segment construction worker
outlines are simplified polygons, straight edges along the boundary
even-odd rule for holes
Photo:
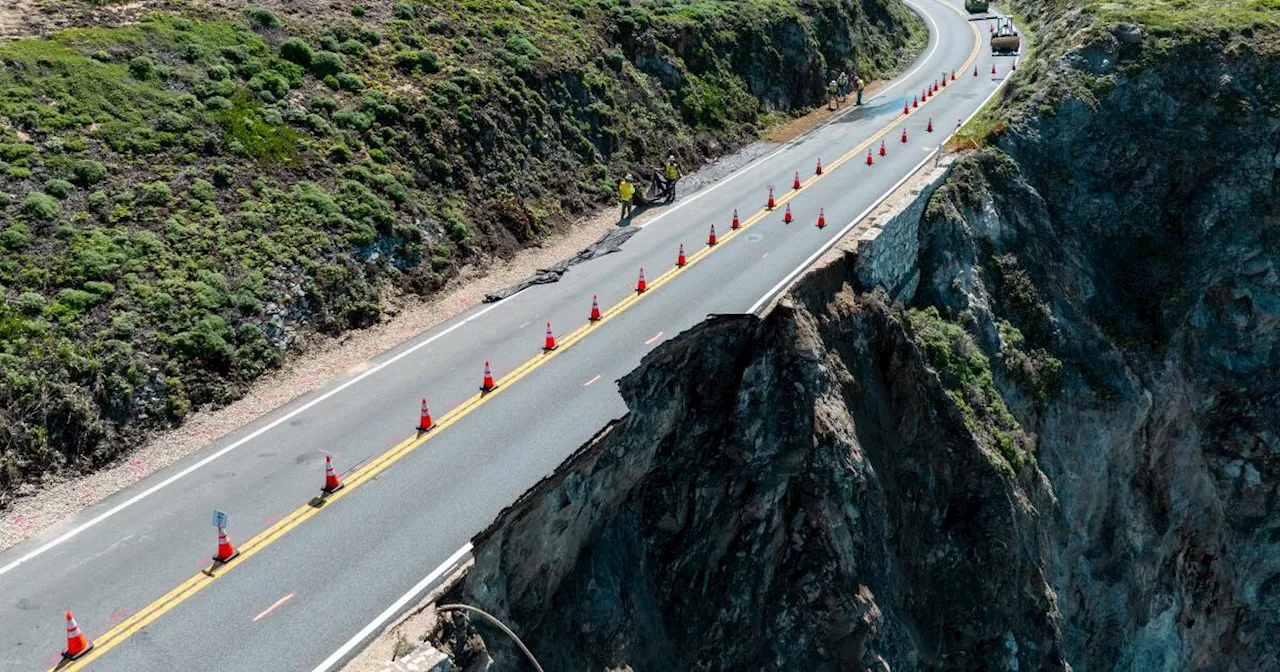
[[[849,90],[849,85],[850,81],[847,73],[842,71],[839,75],[837,79],[840,99],[841,102],[846,101]]]
[[[829,109],[834,110],[838,108],[838,85],[836,79],[831,79],[827,86],[827,91],[829,98]]]
[[[622,212],[620,222],[627,222],[631,219],[633,207],[633,198],[635,190],[632,175],[628,173],[619,183],[619,196],[622,203]]]
[[[856,92],[856,105],[863,105],[863,93],[865,86],[865,81],[859,76],[855,80]]]
[[[668,155],[664,170],[664,175],[667,181],[673,183],[683,176],[678,163],[674,155]]]

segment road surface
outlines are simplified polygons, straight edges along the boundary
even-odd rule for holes
[[[755,311],[935,151],[948,134],[986,102],[1009,73],[1012,59],[991,57],[986,44],[989,22],[970,22],[957,0],[911,0],[931,30],[929,43],[914,65],[859,108],[700,190],[645,223],[620,252],[573,267],[559,283],[534,287],[499,303],[475,307],[353,370],[0,556],[0,670],[41,670],[57,664],[65,640],[63,612],[70,608],[96,649],[66,668],[142,672],[169,670],[316,670],[343,662],[358,640],[508,505],[625,409],[614,383],[653,348],[713,313]],[[211,519],[214,509],[225,511],[241,557],[223,566],[208,562],[217,542]],[[318,507],[308,503],[319,494],[326,454],[332,454],[347,486]],[[908,116],[904,104],[954,68],[957,79]],[[414,433],[421,397],[429,398],[438,427],[420,437]],[[485,360],[491,361],[499,387],[485,396],[477,393]],[[542,351],[546,322],[553,323],[560,345],[549,354]],[[586,321],[594,293],[606,317],[593,325]],[[780,202],[771,213],[763,210],[771,183]],[[681,242],[691,263],[683,269],[673,267]],[[648,274],[648,292],[634,292],[640,267]],[[721,241],[713,249],[705,244],[713,222]],[[736,207],[744,227],[733,233],[728,225]],[[828,227],[814,227],[822,207]],[[797,170],[805,186],[790,189]],[[796,221],[782,223],[787,204]],[[820,157],[826,171],[814,175]]]

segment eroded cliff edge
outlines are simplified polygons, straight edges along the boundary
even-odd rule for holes
[[[717,317],[662,347],[620,383],[631,412],[518,502],[476,541],[476,564],[455,597],[494,611],[513,625],[547,669],[1031,669],[1254,670],[1274,668],[1280,648],[1280,527],[1275,486],[1280,460],[1280,237],[1275,190],[1278,149],[1276,58],[1267,34],[1234,24],[1203,32],[1072,11],[1046,25],[1048,49],[1021,74],[983,148],[960,158],[945,183],[885,234],[910,241],[845,250],[810,273],[765,317]],[[905,259],[893,295],[866,284],[871,253]],[[437,633],[438,644],[464,660],[473,626],[454,620]],[[480,630],[500,669],[520,669],[520,658],[502,639]],[[1054,3],[1026,3],[1020,8],[1041,21]]]

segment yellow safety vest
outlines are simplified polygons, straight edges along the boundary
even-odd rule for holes
[[[666,166],[666,178],[669,180],[674,180],[678,178],[679,172],[676,164],[672,163],[668,163]]]
[[[620,182],[619,189],[620,198],[624,201],[629,201],[632,199],[634,192],[634,188],[633,184],[625,180]]]

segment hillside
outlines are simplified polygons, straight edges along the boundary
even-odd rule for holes
[[[313,334],[332,334],[378,322],[387,297],[406,292],[425,296],[439,290],[460,268],[534,244],[613,196],[613,180],[675,151],[690,168],[750,141],[771,125],[820,102],[822,84],[832,69],[855,70],[871,78],[903,65],[923,32],[916,17],[895,0],[434,2],[363,4],[285,2],[263,7],[161,3],[106,4],[56,3],[5,17],[5,32],[38,35],[0,45],[0,329],[0,503],[42,474],[103,464],[154,430],[176,425],[195,407],[232,401],[260,374],[304,349]]]

